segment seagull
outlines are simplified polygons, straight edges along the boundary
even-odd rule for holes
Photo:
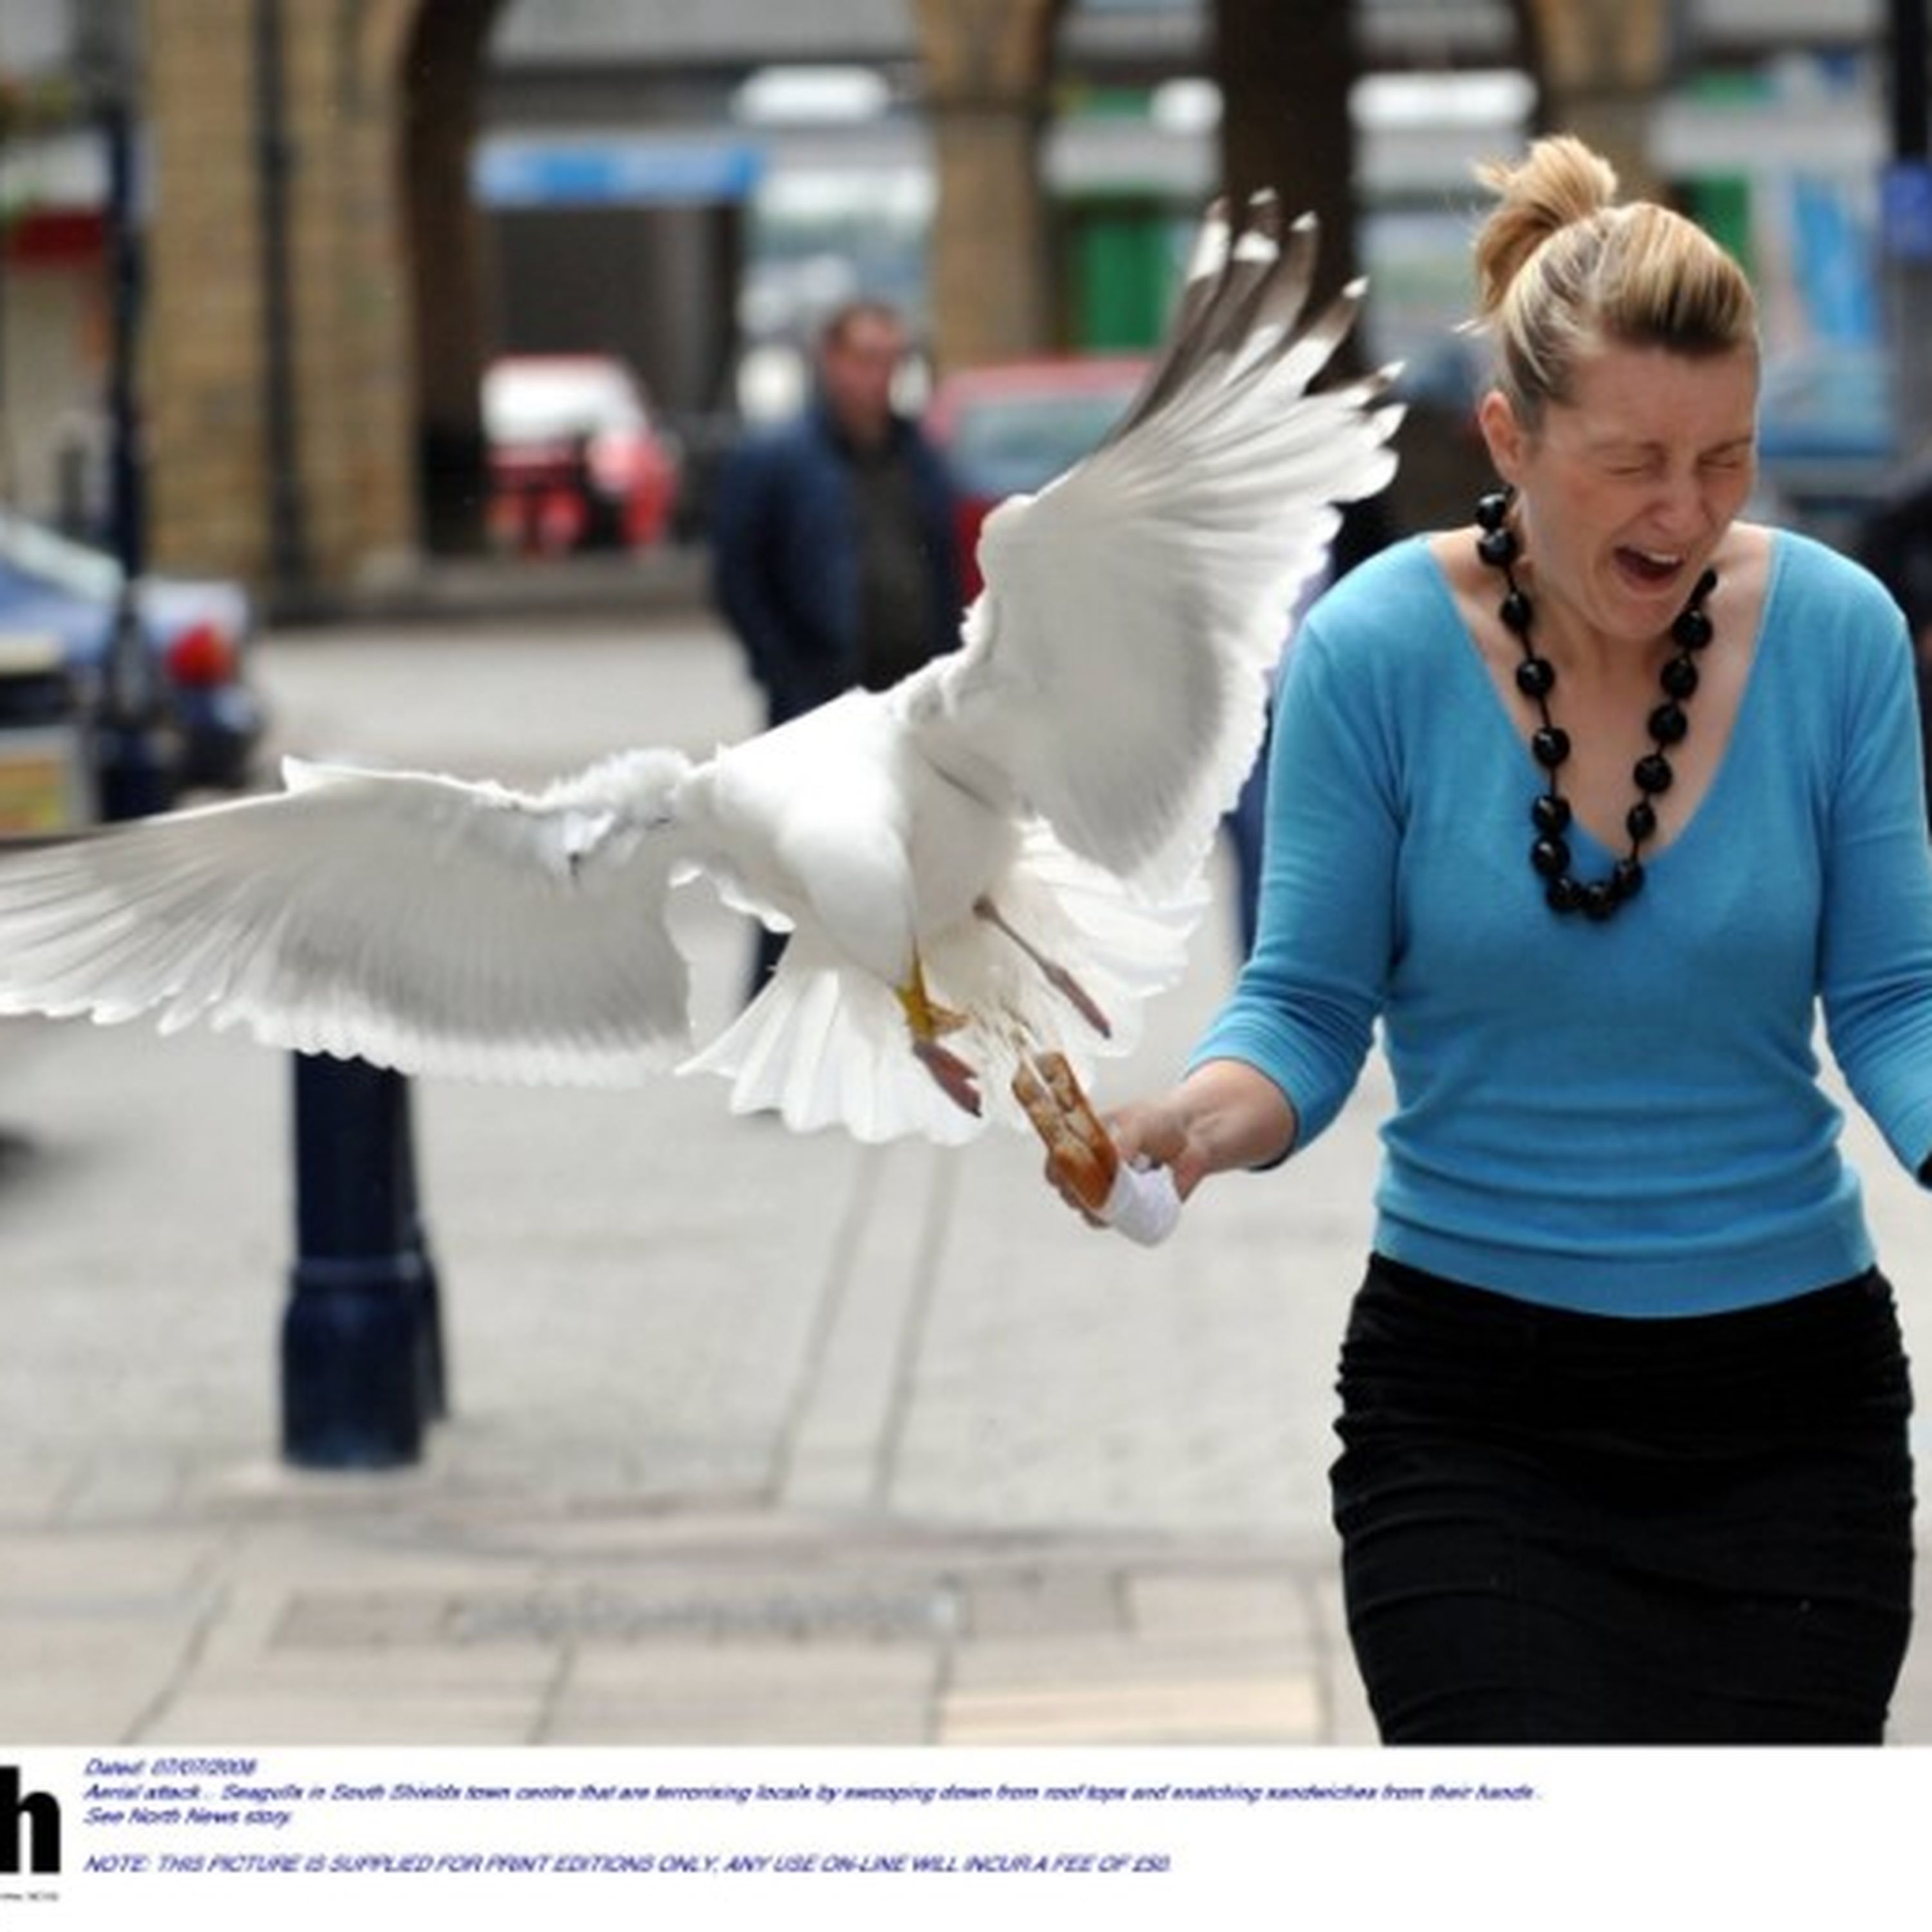
[[[1235,220],[1224,197],[1208,210],[1166,339],[1136,398],[1100,447],[1035,493],[1004,501],[982,530],[983,588],[963,616],[960,645],[882,692],[858,690],[700,760],[669,748],[626,750],[539,790],[427,772],[285,760],[281,790],[131,820],[0,857],[0,1012],[240,1029],[262,1045],[429,1076],[531,1084],[631,1085],[667,1069],[723,1076],[734,1112],[775,1112],[790,1129],[962,1144],[992,1120],[1027,1125],[1012,1087],[1044,1056],[1086,1078],[1097,1055],[1130,1050],[1145,1002],[1178,977],[1208,897],[1203,881],[1216,827],[1259,750],[1270,674],[1296,600],[1324,566],[1342,504],[1378,492],[1394,474],[1392,370],[1315,387],[1360,310],[1360,280],[1309,315],[1317,229],[1263,193]],[[668,922],[672,891],[701,873],[723,898],[791,936],[759,995],[706,1045],[693,1040],[688,967]]]

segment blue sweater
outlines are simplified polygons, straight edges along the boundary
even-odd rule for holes
[[[1376,1246],[1397,1261],[1528,1300],[1599,1312],[1658,1317],[1712,1312],[1777,1299],[1851,1276],[1874,1261],[1856,1180],[1838,1150],[1841,1117],[1819,1085],[1816,1016],[1848,1084],[1900,1159],[1916,1171],[1932,1148],[1932,879],[1910,646],[1900,615],[1874,579],[1815,542],[1778,535],[1750,680],[1721,766],[1690,823],[1646,862],[1646,890],[1605,925],[1551,912],[1527,860],[1538,773],[1422,538],[1406,541],[1352,572],[1313,610],[1299,632],[1275,724],[1259,937],[1238,986],[1194,1057],[1246,1061],[1274,1080],[1297,1108],[1304,1144],[1329,1124],[1354,1085],[1378,1022],[1396,1090],[1376,1198]],[[1598,877],[1616,856],[1580,829],[1571,837],[1582,876]]]

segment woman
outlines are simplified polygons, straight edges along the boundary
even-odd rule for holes
[[[1344,1341],[1335,1498],[1352,1641],[1387,1742],[1880,1741],[1909,1630],[1912,1552],[1908,1376],[1898,1329],[1810,1046],[1816,1013],[1858,1099],[1915,1171],[1932,1150],[1932,906],[1910,656],[1900,614],[1872,578],[1812,542],[1738,520],[1753,488],[1758,363],[1754,299],[1739,268],[1688,221],[1651,204],[1618,205],[1608,165],[1563,137],[1483,175],[1496,200],[1474,246],[1480,305],[1497,363],[1479,422],[1501,484],[1467,529],[1407,540],[1360,566],[1319,603],[1301,628],[1276,724],[1259,937],[1238,986],[1175,1090],[1113,1118],[1123,1150],[1168,1167],[1184,1198],[1213,1173],[1275,1164],[1323,1130],[1350,1090],[1378,1024],[1395,1079],[1371,1260]]]

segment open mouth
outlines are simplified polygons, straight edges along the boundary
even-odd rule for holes
[[[1662,589],[1675,581],[1683,571],[1686,560],[1682,553],[1664,553],[1631,546],[1619,546],[1614,554],[1618,570],[1627,578],[1645,589]]]

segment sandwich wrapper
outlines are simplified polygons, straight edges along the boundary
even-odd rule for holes
[[[1151,1246],[1164,1241],[1177,1225],[1183,1204],[1168,1168],[1122,1160],[1100,1219],[1138,1244]]]

